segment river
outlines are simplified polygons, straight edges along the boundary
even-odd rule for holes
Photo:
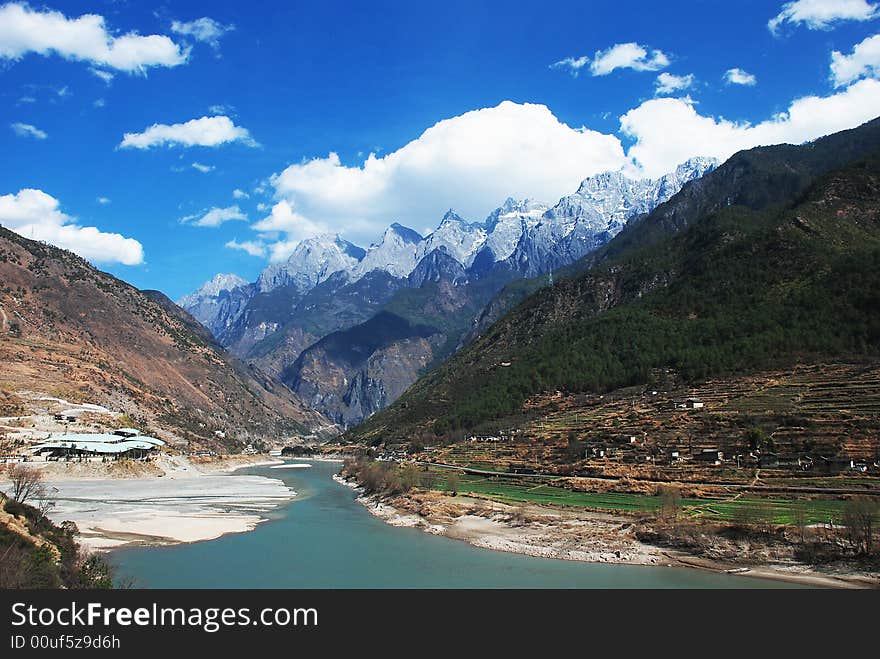
[[[392,527],[371,515],[356,499],[356,493],[330,479],[340,465],[317,462],[308,469],[251,468],[237,472],[281,479],[298,494],[294,500],[268,514],[269,520],[250,532],[226,535],[214,540],[173,546],[124,548],[110,554],[122,575],[133,579],[135,587],[156,588],[775,588],[790,586],[781,582],[679,568],[584,563],[532,557],[477,548],[461,541],[431,535],[417,529]]]

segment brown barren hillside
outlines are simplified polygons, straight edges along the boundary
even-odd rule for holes
[[[173,441],[191,440],[203,444],[221,443],[233,450],[255,440],[277,440],[293,436],[328,432],[328,421],[302,404],[290,390],[229,357],[193,319],[158,292],[145,293],[99,270],[72,253],[26,239],[0,227],[0,387],[9,392],[26,391],[55,396],[77,402],[92,402],[127,414]]]

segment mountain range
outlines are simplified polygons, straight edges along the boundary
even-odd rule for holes
[[[839,362],[872,363],[880,356],[880,118],[860,127],[805,144],[762,147],[739,153],[638,220],[632,220],[611,241],[560,272],[555,285],[534,289],[470,344],[417,381],[396,402],[349,432],[347,439],[366,443],[403,441],[426,434],[442,437],[469,432],[496,432],[529,415],[529,401],[552,394],[599,395],[624,387],[650,385],[658,375],[672,373],[690,383],[779,368]]]
[[[234,275],[221,274],[178,302],[235,355],[283,381],[315,408],[342,425],[352,425],[391,403],[425,370],[459,349],[487,303],[510,282],[551,272],[572,263],[611,240],[630,222],[671,198],[681,187],[715,169],[716,160],[695,157],[659,179],[634,179],[617,170],[584,179],[577,191],[551,206],[537,201],[508,199],[482,222],[469,222],[450,209],[427,237],[398,223],[391,224],[378,241],[365,250],[334,234],[302,240],[286,261],[268,266],[252,284]],[[370,336],[351,353],[336,349],[343,342]]]

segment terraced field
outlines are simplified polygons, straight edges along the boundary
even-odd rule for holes
[[[505,479],[468,475],[463,475],[457,488],[459,493],[490,499],[513,505],[525,503],[583,508],[589,510],[627,514],[654,513],[660,508],[660,498],[656,496],[616,492],[577,492],[525,477],[517,479]],[[810,524],[840,524],[845,501],[831,498],[801,499],[760,498],[731,495],[727,497],[682,498],[681,503],[681,515],[721,521],[759,520],[775,524],[795,524],[800,514]],[[448,470],[433,469],[433,489],[448,490],[447,478]]]
[[[855,459],[871,463],[880,460],[880,366],[838,364],[806,367],[730,380],[713,380],[695,388],[631,388],[603,396],[562,396],[556,393],[530,402],[533,419],[513,428],[514,442],[457,444],[438,453],[442,461],[470,467],[492,469],[512,463],[552,472],[565,464],[576,470],[595,465],[567,448],[572,441],[581,442],[581,447],[594,446],[617,448],[620,462],[662,464],[668,451],[676,450],[685,455],[697,453],[703,449],[720,449],[728,456],[748,454],[752,450],[746,438],[747,430],[758,427],[771,441],[764,449],[789,457],[809,457],[821,466],[829,460]],[[704,403],[703,409],[681,409],[675,405],[692,398]],[[742,478],[752,478],[749,471]]]

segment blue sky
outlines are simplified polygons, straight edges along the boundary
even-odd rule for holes
[[[0,2],[0,66],[0,224],[69,247],[137,287],[159,289],[176,299],[219,272],[233,272],[252,280],[271,259],[282,259],[296,241],[318,232],[336,232],[365,246],[395,220],[423,232],[433,227],[449,206],[478,221],[508,196],[536,196],[552,203],[586,176],[613,167],[654,177],[692,155],[724,156],[756,144],[809,139],[860,123],[880,113],[880,23],[874,3],[862,0],[632,2],[445,2],[441,4],[390,2],[89,2],[7,3]],[[151,40],[123,42],[132,32]],[[658,91],[659,76],[674,88]]]

